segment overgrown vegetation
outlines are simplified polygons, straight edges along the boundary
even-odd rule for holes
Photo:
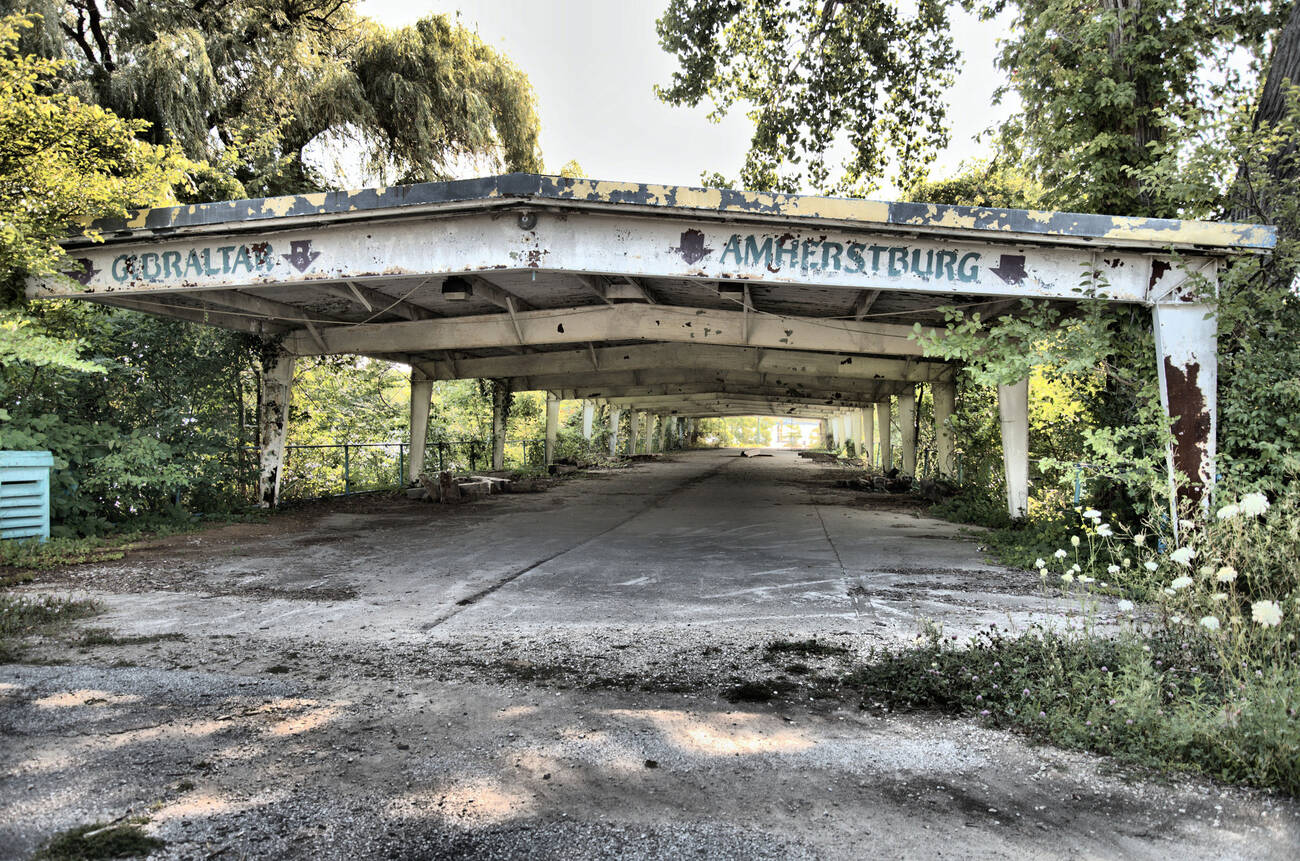
[[[166,846],[165,842],[146,833],[138,822],[112,823],[99,822],[72,828],[57,834],[44,844],[32,857],[32,861],[91,861],[95,859],[111,859],[143,857]]]

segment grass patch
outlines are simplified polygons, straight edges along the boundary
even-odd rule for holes
[[[101,612],[101,608],[96,602],[68,597],[50,596],[17,596],[0,594],[0,663],[15,661],[22,653],[21,638],[46,631],[73,620],[88,617]]]
[[[774,662],[793,656],[821,658],[842,657],[849,654],[849,650],[845,647],[823,642],[814,638],[800,641],[776,640],[766,645],[764,659],[769,661]]]
[[[798,685],[790,680],[777,678],[764,680],[742,682],[725,689],[721,694],[723,698],[732,703],[765,703],[788,695],[797,689]]]
[[[105,646],[122,646],[147,644],[165,641],[184,641],[187,636],[178,632],[171,632],[148,635],[128,636],[117,636],[109,628],[90,628],[85,630],[73,641],[73,645],[84,647]]]
[[[137,824],[127,823],[118,825],[101,823],[95,823],[70,829],[56,835],[44,844],[33,857],[33,861],[81,861],[85,859],[109,859],[143,857],[154,851],[165,847],[165,842],[149,835]]]

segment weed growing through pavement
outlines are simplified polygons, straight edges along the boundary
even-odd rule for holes
[[[89,600],[58,596],[0,594],[0,662],[9,662],[17,659],[21,653],[21,638],[46,631],[68,621],[83,618],[97,614],[101,609],[97,603]]]

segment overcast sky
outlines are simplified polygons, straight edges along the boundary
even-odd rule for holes
[[[705,109],[669,108],[654,96],[652,85],[669,81],[675,61],[659,47],[654,25],[667,0],[447,0],[362,0],[360,11],[391,26],[405,25],[429,13],[455,12],[488,43],[506,53],[527,73],[536,89],[542,126],[541,144],[548,172],[556,172],[568,161],[576,158],[589,178],[698,186],[702,170],[719,171],[728,176],[738,175],[751,131],[744,114],[733,114],[717,125],[708,121]],[[998,23],[981,23],[959,12],[956,30],[965,65],[950,95],[950,117],[954,140],[932,173],[935,178],[953,172],[962,160],[989,155],[988,146],[972,143],[972,137],[1006,113],[1005,107],[994,113],[990,99],[1002,77],[992,64],[1001,27]],[[888,198],[893,190],[887,187],[875,196]]]

